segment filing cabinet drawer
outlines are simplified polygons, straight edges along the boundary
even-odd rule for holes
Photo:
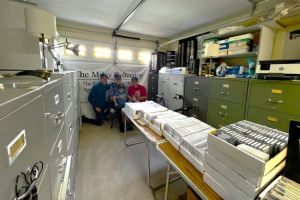
[[[27,168],[32,166],[39,161],[43,161],[45,167],[47,166],[49,157],[47,153],[49,149],[45,149],[46,141],[44,130],[43,101],[42,97],[39,95],[29,100],[27,98],[23,105],[2,118],[1,117],[0,124],[1,129],[0,133],[1,137],[0,142],[0,152],[1,156],[0,169],[0,175],[2,182],[0,189],[1,199],[13,199],[14,195],[14,188],[17,176],[21,171],[26,172]],[[41,177],[38,178],[38,184],[41,180]],[[44,170],[41,175],[44,174]]]
[[[210,91],[210,97],[216,98],[222,100],[224,100],[237,103],[245,103],[246,97],[247,88],[248,84],[248,80],[238,80],[228,79],[222,78],[224,79],[219,79],[213,78],[212,80],[211,78]]]
[[[291,120],[300,120],[300,117],[298,116],[293,116],[279,113],[279,112],[269,110],[253,107],[249,107],[246,115],[246,119],[253,122],[267,126],[273,128],[283,131],[288,132],[289,130],[290,119]]]
[[[66,113],[65,120],[65,128],[66,140],[66,144],[69,144],[70,140],[75,128],[75,123],[74,116],[75,114],[73,109],[72,108],[72,103],[71,106]]]
[[[70,73],[68,74],[66,74],[63,78],[63,91],[64,105],[64,109],[67,110],[71,104],[73,100],[73,89],[74,83],[72,79],[72,74]]]
[[[66,143],[65,138],[63,133],[60,133],[60,134],[54,146],[53,152],[50,156],[49,166],[50,184],[51,188],[51,192],[53,200],[57,200],[54,198],[58,196],[61,181],[62,181],[65,164],[66,150]],[[66,124],[63,124],[63,128],[65,128],[64,125]]]
[[[222,101],[214,99],[209,99],[208,118],[208,124],[209,124],[216,128],[219,128],[227,125],[244,119],[244,106],[243,104],[239,104]]]
[[[255,106],[261,108],[283,113],[290,115],[295,115],[300,116],[300,82],[298,83],[290,81],[273,81],[269,80],[267,81],[255,80],[250,82],[249,93],[249,106]]]
[[[186,98],[189,98],[191,96],[199,95],[208,97],[209,92],[209,78],[199,77],[186,77],[185,80],[185,92]]]
[[[45,113],[46,119],[46,130],[49,148],[50,150],[50,154],[52,153],[54,146],[54,144],[57,139],[63,124],[65,118],[64,115],[65,115],[63,107],[62,86],[61,81],[60,81],[56,83],[58,84],[51,85],[51,87],[45,91],[44,96]]]

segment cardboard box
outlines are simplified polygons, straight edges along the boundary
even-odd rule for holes
[[[218,160],[226,165],[258,187],[261,187],[267,180],[266,175],[274,169],[278,165],[283,168],[285,164],[284,160],[286,156],[287,150],[286,148],[274,157],[266,162],[257,158],[250,154],[241,150],[221,139],[212,134],[208,134],[208,153]]]
[[[204,169],[204,166],[203,161],[200,161],[198,160],[190,154],[191,153],[187,151],[184,147],[180,146],[179,150],[182,155],[193,165],[194,165],[194,167],[202,173],[203,173]]]
[[[225,200],[254,200],[248,196],[238,188],[222,175],[211,167],[208,163],[204,163],[205,172],[204,177],[204,181],[211,187]]]
[[[167,140],[169,141],[176,150],[179,150],[180,144],[175,140],[174,139],[169,133],[164,130],[162,130],[163,135],[166,139]]]
[[[250,197],[254,199],[268,184],[272,179],[265,183],[264,184],[264,185],[259,188],[234,171],[230,168],[221,162],[216,159],[208,153],[206,151],[205,156],[205,162],[211,166],[218,172],[220,173],[232,183],[242,191],[248,195]]]

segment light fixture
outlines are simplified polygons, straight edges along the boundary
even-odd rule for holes
[[[59,70],[59,65],[61,64],[60,60],[56,57],[52,51],[54,49],[64,47],[64,48],[69,50],[73,52],[74,55],[79,56],[79,46],[81,45],[77,44],[71,47],[70,46],[70,41],[69,43],[67,39],[66,40],[65,42],[50,46],[48,46],[48,49],[50,54],[55,61],[56,65],[56,67],[57,67],[55,71],[59,71],[58,68]]]
[[[207,57],[211,60],[210,61],[208,72],[208,75],[205,76],[212,76],[211,74],[212,62],[212,58],[214,58],[218,57],[219,51],[219,44],[215,44],[211,43],[212,44],[208,44],[205,49],[205,57]]]
[[[25,17],[26,31],[32,35],[39,37],[39,40],[42,44],[42,69],[46,68],[45,47],[45,39],[57,38],[56,37],[56,17],[51,13],[45,10],[40,9],[35,7],[26,7],[25,10]]]

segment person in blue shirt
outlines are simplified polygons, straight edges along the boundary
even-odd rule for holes
[[[125,87],[124,83],[122,83],[122,79],[120,74],[119,73],[115,73],[114,76],[114,83],[111,84],[109,88],[109,97],[113,105],[112,107],[114,107],[116,112],[117,117],[119,122],[119,126],[120,132],[124,132],[124,118],[121,111],[124,107],[128,97],[127,91]]]
[[[107,95],[108,87],[107,82],[108,76],[104,73],[100,75],[100,82],[93,86],[93,87],[88,97],[88,99],[94,110],[96,115],[97,123],[99,126],[103,125],[103,122],[106,114],[108,110],[109,104],[107,100]]]

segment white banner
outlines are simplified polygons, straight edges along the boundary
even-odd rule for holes
[[[77,75],[79,83],[79,95],[81,107],[81,111],[82,115],[88,118],[94,119],[95,115],[93,110],[87,99],[90,91],[93,86],[99,82],[100,77],[101,73],[106,73],[109,77],[109,83],[112,83],[114,80],[114,73],[118,72],[122,77],[122,82],[127,86],[129,85],[133,76],[139,77],[139,83],[143,85],[147,88],[149,67],[148,66],[134,65],[114,65],[110,63],[85,62],[73,61],[68,61],[64,60],[64,66],[66,70],[70,70],[77,71]]]

